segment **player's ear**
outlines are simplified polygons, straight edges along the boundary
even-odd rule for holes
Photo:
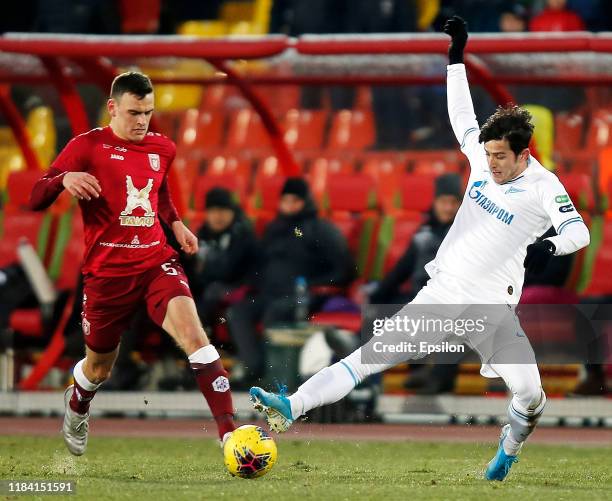
[[[112,119],[116,114],[116,104],[114,99],[110,97],[107,101],[107,109],[110,116]]]
[[[519,158],[517,158],[521,161],[527,161],[529,157],[530,153],[530,152],[529,148],[525,148],[519,155]]]

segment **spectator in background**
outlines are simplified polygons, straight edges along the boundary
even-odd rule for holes
[[[612,30],[612,3],[608,0],[568,0],[568,8],[577,13],[585,23],[588,31],[608,31]]]
[[[405,304],[411,301],[419,290],[424,287],[429,278],[424,268],[425,264],[433,260],[456,215],[461,203],[462,196],[461,177],[456,174],[445,174],[436,179],[435,198],[427,220],[416,232],[409,247],[394,267],[384,278],[369,298],[371,303],[385,304]],[[412,364],[410,376],[404,386],[421,394],[435,394],[443,392],[452,391],[459,366],[453,363],[439,363],[432,366]],[[402,285],[410,281],[410,288],[406,293],[402,289]]]
[[[355,267],[346,241],[342,234],[329,222],[319,218],[307,184],[302,178],[289,178],[282,189],[277,217],[267,226],[261,244],[261,251],[254,283],[256,294],[229,308],[227,318],[231,338],[236,348],[240,363],[232,374],[233,382],[250,383],[264,374],[264,349],[262,337],[258,335],[257,328],[260,321],[266,327],[282,322],[294,322],[296,318],[296,281],[302,276],[309,286],[343,286],[348,284],[353,277]],[[314,297],[310,304],[311,310],[317,307]]]
[[[523,32],[527,31],[528,23],[528,13],[525,7],[519,4],[516,4],[501,13],[499,21],[499,30],[504,33],[508,33]]]
[[[121,18],[119,12],[119,2],[112,0],[38,0],[38,17],[37,30],[42,32],[55,33],[111,34],[117,34],[121,32]]]
[[[509,0],[443,0],[439,17],[435,24],[437,27],[441,28],[445,21],[454,15],[461,15],[467,22],[471,32],[495,32],[499,31],[499,20],[502,13],[508,9]]]
[[[231,193],[226,188],[214,187],[205,196],[206,220],[197,233],[199,244],[198,254],[191,259],[187,269],[192,292],[196,301],[200,318],[204,326],[216,325],[219,311],[228,300],[232,292],[246,283],[254,271],[257,257],[257,242],[250,223],[238,205],[233,201]]]
[[[567,0],[547,0],[545,9],[539,14],[532,18],[529,27],[530,31],[580,31],[585,30],[585,24],[578,14],[566,8]]]

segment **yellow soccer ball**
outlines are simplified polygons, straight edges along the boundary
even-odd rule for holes
[[[244,425],[234,430],[224,445],[224,461],[228,470],[231,475],[247,479],[257,478],[263,476],[271,470],[277,459],[278,454],[276,445],[274,441],[265,430],[258,426],[252,425]]]

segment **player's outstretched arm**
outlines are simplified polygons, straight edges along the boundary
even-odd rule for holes
[[[449,46],[449,65],[447,69],[447,101],[449,117],[453,131],[464,153],[469,154],[471,147],[478,144],[479,127],[477,122],[471,97],[466,72],[463,63],[463,53],[468,37],[467,26],[464,20],[458,16],[454,16],[445,23],[443,31],[451,37],[451,42]]]

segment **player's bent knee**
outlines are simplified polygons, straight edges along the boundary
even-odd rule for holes
[[[526,410],[528,414],[535,414],[541,412],[546,401],[546,396],[541,386],[526,386],[516,392],[516,397],[522,408]]]

